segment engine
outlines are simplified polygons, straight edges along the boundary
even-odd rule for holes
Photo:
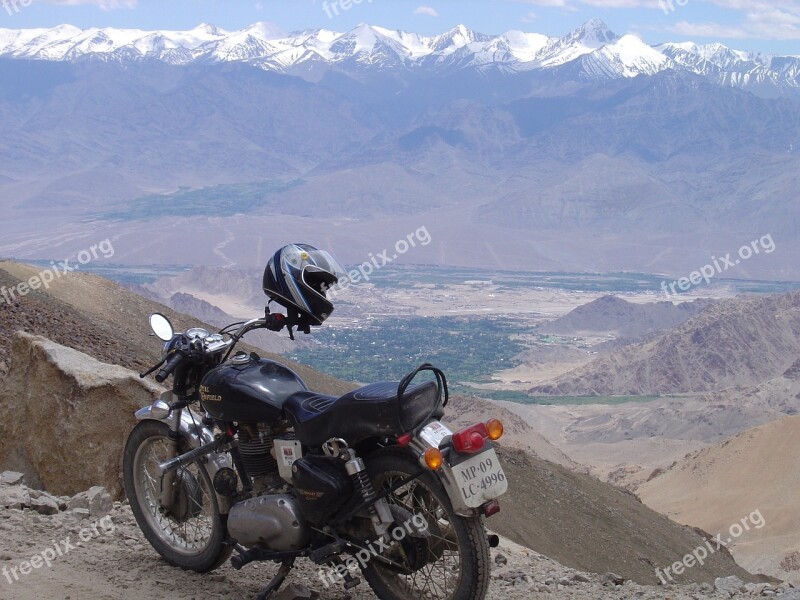
[[[259,496],[237,503],[232,507],[228,516],[228,530],[230,535],[245,547],[249,548],[260,544],[271,551],[282,552],[300,550],[308,544],[310,529],[305,519],[301,514],[298,503],[293,496],[285,494]]]
[[[239,442],[239,449],[243,462],[248,473],[252,477],[277,476],[279,471],[277,462],[273,454],[274,443],[272,428],[265,424],[253,425],[240,425]]]
[[[251,479],[254,490],[257,495],[268,493],[281,493],[287,491],[286,486],[289,476],[284,474],[279,466],[276,451],[281,450],[276,447],[275,438],[276,430],[265,424],[246,424],[239,426],[238,445],[241,458],[248,475]]]

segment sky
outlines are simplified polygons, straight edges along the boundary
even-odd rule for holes
[[[800,0],[421,0],[248,0],[0,0],[0,28],[14,29],[55,26],[66,22],[82,28],[105,27],[152,29],[190,29],[201,23],[209,23],[225,29],[236,30],[258,21],[267,21],[286,31],[322,28],[343,32],[361,23],[431,35],[442,33],[461,23],[489,35],[515,29],[552,35],[564,35],[592,17],[601,17],[617,34],[634,33],[651,44],[669,41],[721,42],[733,48],[776,54],[800,55]]]

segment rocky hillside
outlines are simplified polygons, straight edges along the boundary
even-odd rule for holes
[[[703,299],[675,304],[666,301],[644,304],[631,303],[617,296],[607,295],[576,308],[567,314],[537,328],[542,333],[549,333],[561,335],[575,335],[605,333],[632,340],[643,338],[650,334],[668,329],[684,322],[709,306],[713,301]]]
[[[730,439],[689,455],[666,472],[641,487],[638,492],[645,504],[680,522],[714,532],[725,532],[744,517],[757,510],[763,515],[763,527],[752,527],[733,542],[732,551],[737,560],[749,569],[772,573],[800,584],[800,517],[797,510],[797,500],[800,495],[800,417],[787,417],[744,432]]]
[[[131,292],[108,280],[86,273],[72,273],[54,281],[49,288],[36,290],[10,304],[0,304],[0,336],[9,341],[17,329],[43,336],[56,342],[82,351],[102,361],[140,371],[147,369],[160,359],[160,343],[149,334],[148,317],[152,312],[161,312],[167,315],[179,331],[200,324],[197,319],[174,311],[163,305]],[[262,354],[291,366],[312,389],[332,394],[345,392],[353,386],[313,370],[251,347]],[[0,287],[11,288],[39,273],[39,268],[12,262],[0,262]],[[0,377],[7,371],[10,345],[0,343]]]
[[[647,341],[623,347],[557,378],[551,382],[534,387],[529,392],[535,395],[637,395],[703,392],[734,386],[750,387],[782,375],[800,355],[800,291],[777,295],[738,298],[717,303],[680,325]]]

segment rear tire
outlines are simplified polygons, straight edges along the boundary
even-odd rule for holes
[[[416,480],[394,492],[387,500],[409,514],[423,516],[427,523],[430,536],[423,544],[427,557],[422,559],[425,565],[409,574],[400,574],[374,558],[363,571],[365,578],[380,600],[485,600],[490,582],[490,554],[483,516],[466,518],[455,514],[452,504],[442,484],[434,474],[427,472]],[[391,450],[379,453],[367,459],[367,469],[376,491],[380,491],[391,482],[412,474],[418,470],[418,464],[408,453]],[[396,549],[400,557],[414,555],[418,544]]]
[[[165,423],[156,421],[142,421],[131,432],[125,446],[123,458],[123,471],[126,494],[136,521],[148,541],[159,554],[172,565],[201,573],[213,570],[226,561],[233,549],[224,543],[226,536],[226,527],[218,506],[211,480],[205,468],[199,461],[176,472],[176,496],[171,513],[163,510],[159,503],[160,478],[154,467],[166,458],[170,429]],[[188,451],[181,442],[179,452]]]

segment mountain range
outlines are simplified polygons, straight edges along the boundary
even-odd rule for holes
[[[800,209],[794,199],[800,182],[800,109],[790,57],[777,58],[682,45],[649,47],[631,35],[619,37],[599,21],[591,21],[560,39],[515,32],[493,37],[458,28],[442,36],[426,37],[363,26],[346,33],[315,31],[286,35],[261,24],[233,34],[208,26],[181,33],[61,28],[0,32],[0,206],[6,223],[0,255],[62,260],[111,235],[118,263],[259,267],[278,246],[301,239],[333,249],[343,261],[357,264],[425,225],[434,241],[402,257],[403,262],[524,270],[668,273],[675,280],[770,233],[777,250],[742,262],[721,277],[799,280]],[[190,232],[183,244],[174,243],[176,232]],[[695,66],[678,70],[680,60]]]
[[[0,57],[55,61],[103,60],[123,63],[145,60],[155,60],[174,65],[235,62],[250,64],[266,70],[317,80],[329,72],[357,73],[380,70],[404,70],[440,73],[472,68],[510,73],[538,70],[550,70],[570,64],[585,80],[600,81],[654,74],[668,70],[683,71],[703,76],[719,84],[747,89],[766,95],[800,92],[800,56],[774,56],[735,50],[720,44],[665,43],[651,47],[633,34],[620,36],[611,31],[601,19],[593,19],[561,38],[514,30],[498,35],[485,35],[460,25],[441,35],[427,36],[362,24],[345,33],[321,29],[284,33],[269,23],[257,23],[238,31],[227,31],[205,23],[189,31],[149,31],[108,28],[81,29],[66,24],[49,29],[0,30]]]

